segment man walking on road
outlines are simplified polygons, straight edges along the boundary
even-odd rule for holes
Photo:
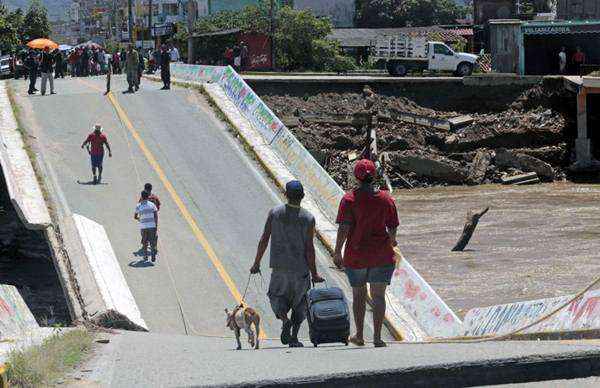
[[[35,94],[36,90],[35,86],[37,78],[38,70],[38,64],[35,52],[31,49],[25,63],[26,68],[27,67],[28,71],[29,81],[29,85],[28,94]]]
[[[254,263],[250,271],[253,274],[259,273],[262,258],[271,239],[270,264],[272,271],[268,294],[272,309],[276,316],[283,324],[280,342],[291,347],[302,347],[303,345],[298,339],[299,328],[306,317],[306,294],[310,287],[311,275],[313,282],[317,283],[325,281],[319,275],[316,268],[314,243],[315,225],[315,218],[311,213],[299,206],[304,196],[303,185],[298,181],[289,181],[286,186],[287,204],[278,206],[270,211],[258,247]],[[291,317],[287,317],[291,309]]]
[[[50,94],[55,94],[54,87],[53,67],[54,63],[54,57],[50,51],[50,47],[46,46],[42,54],[41,61],[41,95],[45,95],[47,82],[49,81],[50,87]]]
[[[139,64],[139,57],[137,51],[133,49],[133,45],[129,45],[127,51],[125,68],[126,70],[128,86],[126,93],[135,93],[134,87],[138,86],[137,85],[137,75]]]
[[[154,263],[156,259],[157,236],[158,214],[158,210],[155,204],[150,201],[149,198],[150,194],[144,190],[141,193],[141,200],[136,207],[134,215],[134,219],[139,220],[142,238],[142,245],[144,260],[147,260],[147,251],[148,245],[150,245],[151,251],[151,259]]]
[[[164,85],[161,89],[164,90],[170,90],[170,69],[171,55],[167,49],[166,45],[162,45],[161,50],[160,58],[161,74],[161,78]]]
[[[112,153],[106,135],[102,131],[102,125],[96,124],[92,133],[91,132],[83,143],[81,147],[82,148],[89,144],[88,151],[90,155],[93,177],[93,183],[96,184],[101,182],[103,169],[104,145],[109,150],[109,157],[112,157]],[[96,170],[98,170],[98,177],[96,174]]]
[[[394,200],[387,191],[375,190],[373,183],[376,177],[376,169],[372,160],[364,159],[355,164],[354,174],[360,184],[359,188],[345,194],[340,203],[337,219],[339,226],[333,260],[338,268],[344,268],[353,292],[353,310],[356,327],[356,334],[350,337],[349,341],[358,346],[365,346],[363,333],[367,294],[366,283],[370,284],[370,292],[373,303],[374,347],[385,347],[386,343],[381,338],[381,331],[386,308],[385,291],[391,281],[395,267],[396,232],[399,222]],[[345,250],[342,258],[342,250],[345,242]]]

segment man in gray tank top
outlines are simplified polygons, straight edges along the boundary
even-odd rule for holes
[[[255,260],[250,272],[254,274],[260,272],[260,263],[271,239],[270,258],[270,266],[272,273],[268,294],[273,311],[283,324],[281,336],[281,342],[292,347],[303,347],[297,337],[299,329],[306,316],[306,294],[310,287],[310,277],[316,283],[325,281],[317,272],[315,261],[315,251],[313,242],[315,230],[315,218],[311,213],[299,206],[304,196],[304,191],[302,185],[299,181],[291,181],[286,184],[286,195],[288,203],[274,208],[270,211],[259,243]],[[287,316],[291,309],[291,317]]]

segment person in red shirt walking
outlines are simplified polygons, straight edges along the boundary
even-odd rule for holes
[[[101,183],[103,168],[104,146],[109,150],[109,157],[112,157],[112,153],[106,136],[102,131],[101,125],[97,124],[94,127],[94,131],[88,135],[88,136],[81,146],[82,149],[89,144],[88,153],[90,154],[93,177],[93,184]],[[96,174],[96,170],[98,170],[98,177]]]
[[[396,264],[394,248],[397,244],[396,233],[399,222],[395,202],[388,192],[375,189],[376,168],[373,162],[364,158],[355,165],[354,174],[360,184],[358,188],[345,194],[341,200],[336,222],[339,226],[333,260],[338,268],[344,268],[353,292],[353,310],[356,327],[356,334],[350,337],[349,341],[358,346],[365,346],[363,333],[367,294],[366,284],[369,283],[371,296],[373,303],[374,341],[375,347],[385,347],[386,343],[381,338],[381,331],[386,308],[385,293],[386,287],[390,284]],[[345,243],[344,255],[341,250]]]

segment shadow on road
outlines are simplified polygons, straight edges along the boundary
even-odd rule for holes
[[[91,186],[100,185],[107,185],[109,184],[105,182],[95,183],[92,181],[83,182],[79,180],[76,181],[76,182],[81,185],[93,185]]]
[[[156,265],[155,264],[147,260],[141,259],[137,260],[135,260],[129,263],[128,265],[131,267],[136,268],[140,268],[153,267]]]

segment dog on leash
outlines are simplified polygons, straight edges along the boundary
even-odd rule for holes
[[[235,332],[237,343],[237,350],[241,350],[242,346],[240,340],[241,329],[247,333],[249,345],[255,349],[259,349],[260,319],[259,313],[250,307],[245,307],[242,305],[238,305],[231,313],[226,307],[225,311],[227,316],[226,327],[228,327]]]

